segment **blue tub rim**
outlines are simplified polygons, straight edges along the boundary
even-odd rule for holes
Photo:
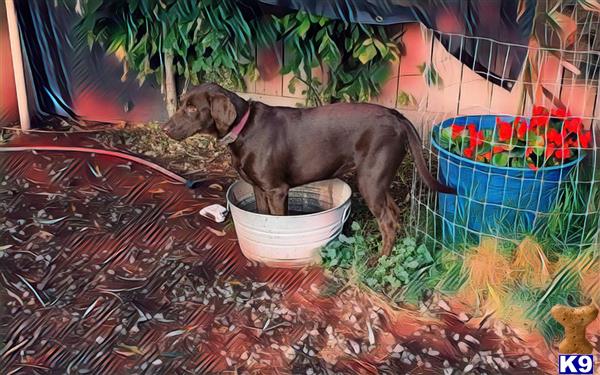
[[[447,127],[453,124],[457,119],[490,117],[507,119],[511,118],[513,119],[518,116],[485,115],[467,115],[465,116],[459,116],[447,119],[433,126],[431,133],[431,142],[438,152],[450,158],[455,158],[461,161],[465,161],[477,166],[505,171],[510,171],[531,172],[535,174],[568,168],[572,167],[580,163],[586,156],[584,152],[580,152],[580,156],[578,158],[567,163],[555,166],[539,168],[535,170],[529,168],[505,167],[495,166],[491,164],[481,162],[466,158],[460,155],[455,154],[441,147],[435,139],[434,135],[436,130],[438,129]],[[519,116],[520,117],[529,120],[529,117]],[[475,124],[478,130],[480,125],[481,124]]]

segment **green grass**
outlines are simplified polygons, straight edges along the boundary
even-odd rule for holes
[[[600,172],[591,168],[581,168],[572,172],[561,187],[557,201],[551,212],[540,220],[533,234],[537,240],[547,248],[560,253],[576,256],[581,250],[598,244],[598,234],[600,218]]]
[[[571,266],[566,266],[555,275],[551,283],[546,288],[542,289],[530,288],[526,286],[520,286],[515,293],[516,300],[521,302],[524,306],[528,306],[526,313],[526,317],[533,321],[546,339],[550,342],[563,334],[563,327],[554,320],[550,315],[550,309],[557,304],[572,306],[579,306],[585,303],[582,293],[580,289],[578,270],[573,269]]]

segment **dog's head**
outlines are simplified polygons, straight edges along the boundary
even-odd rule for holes
[[[237,116],[236,109],[225,90],[216,85],[202,85],[187,94],[181,99],[181,105],[179,110],[162,127],[168,136],[179,141],[187,138],[197,133],[212,135],[218,137],[224,136],[235,121]]]

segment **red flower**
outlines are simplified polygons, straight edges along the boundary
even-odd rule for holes
[[[565,118],[570,116],[570,113],[564,108],[556,108],[558,109],[553,109],[551,112],[552,117],[561,118]]]
[[[564,121],[563,128],[563,132],[564,130],[567,134],[574,133],[578,133],[581,127],[582,123],[582,122],[581,118],[575,118],[569,118]]]
[[[591,131],[582,131],[579,136],[579,142],[581,147],[584,148],[588,148],[589,145],[591,141],[591,137],[592,135]]]
[[[547,133],[547,139],[549,143],[554,143],[554,145],[558,146],[562,146],[564,140],[560,132],[553,128],[550,128]]]
[[[532,117],[530,121],[531,127],[534,129],[541,128],[546,127],[549,121],[549,117]]]
[[[492,156],[492,152],[490,150],[489,152],[483,153],[481,156],[484,158],[489,160],[489,158],[490,160]]]
[[[485,140],[484,132],[482,131],[477,131],[471,138],[471,144],[472,148],[474,145],[475,147],[479,146],[483,144]]]
[[[567,139],[564,144],[565,146],[570,147],[577,147],[578,145],[578,143],[576,139],[570,138],[572,139]]]
[[[539,170],[538,169],[538,167],[534,164],[532,163],[528,163],[529,168],[535,171]]]
[[[540,127],[544,127],[548,124],[549,120],[549,113],[547,109],[543,107],[539,106],[535,106],[534,105],[532,119],[531,117],[530,124],[531,128],[535,129]]]
[[[571,152],[569,148],[567,148],[563,147],[556,150],[554,155],[559,159],[563,160],[568,158],[571,157]]]
[[[526,134],[529,129],[529,127],[526,121],[526,120],[519,118],[521,117],[516,117],[514,121],[514,128],[517,129],[517,137],[520,139],[524,140]]]
[[[465,149],[463,153],[467,158],[472,158],[474,153],[474,147],[469,147]]]
[[[476,133],[476,129],[475,124],[473,124],[471,123],[466,126],[469,132],[469,135],[472,136]]]
[[[458,137],[463,131],[466,127],[464,126],[453,124],[451,125],[452,133],[452,139],[454,139]]]
[[[506,150],[505,146],[493,146],[493,153],[498,153],[502,152]]]
[[[534,117],[535,116],[548,116],[549,114],[549,112],[545,107],[541,106],[534,106],[532,112]]]
[[[555,146],[551,144],[547,144],[545,152],[545,155],[546,159],[547,159],[551,157],[555,150]]]
[[[496,123],[498,131],[498,136],[500,141],[507,141],[512,138],[513,130],[513,129],[510,123],[500,120],[500,118],[496,118]]]
[[[483,144],[485,139],[483,130],[477,131],[475,125],[470,123],[467,127],[469,132],[470,142],[470,147],[474,148],[482,144]]]

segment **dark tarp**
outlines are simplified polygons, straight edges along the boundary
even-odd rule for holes
[[[45,1],[21,1],[15,2],[22,41],[22,46],[27,86],[29,103],[34,121],[50,116],[58,116],[75,119],[76,116],[72,109],[72,92],[64,54],[67,49],[67,39],[65,34],[60,33],[56,23],[55,10],[52,4]]]
[[[140,122],[166,119],[166,111],[160,90],[152,80],[147,80],[141,87],[133,73],[121,80],[123,70],[122,65],[114,55],[110,55],[100,46],[89,47],[86,39],[79,36],[74,27],[80,19],[73,6],[68,6],[69,2],[53,0],[15,0],[21,37],[30,110],[34,126],[62,125],[57,119],[80,122],[88,121],[113,122],[123,121]]]
[[[263,3],[275,6],[305,11],[310,13],[351,22],[380,25],[388,25],[401,23],[420,22],[436,32],[434,33],[449,52],[483,77],[507,89],[511,90],[521,71],[527,55],[527,47],[534,19],[536,0],[526,0],[519,18],[519,0],[485,0],[481,1],[463,0],[282,0],[258,0]]]

